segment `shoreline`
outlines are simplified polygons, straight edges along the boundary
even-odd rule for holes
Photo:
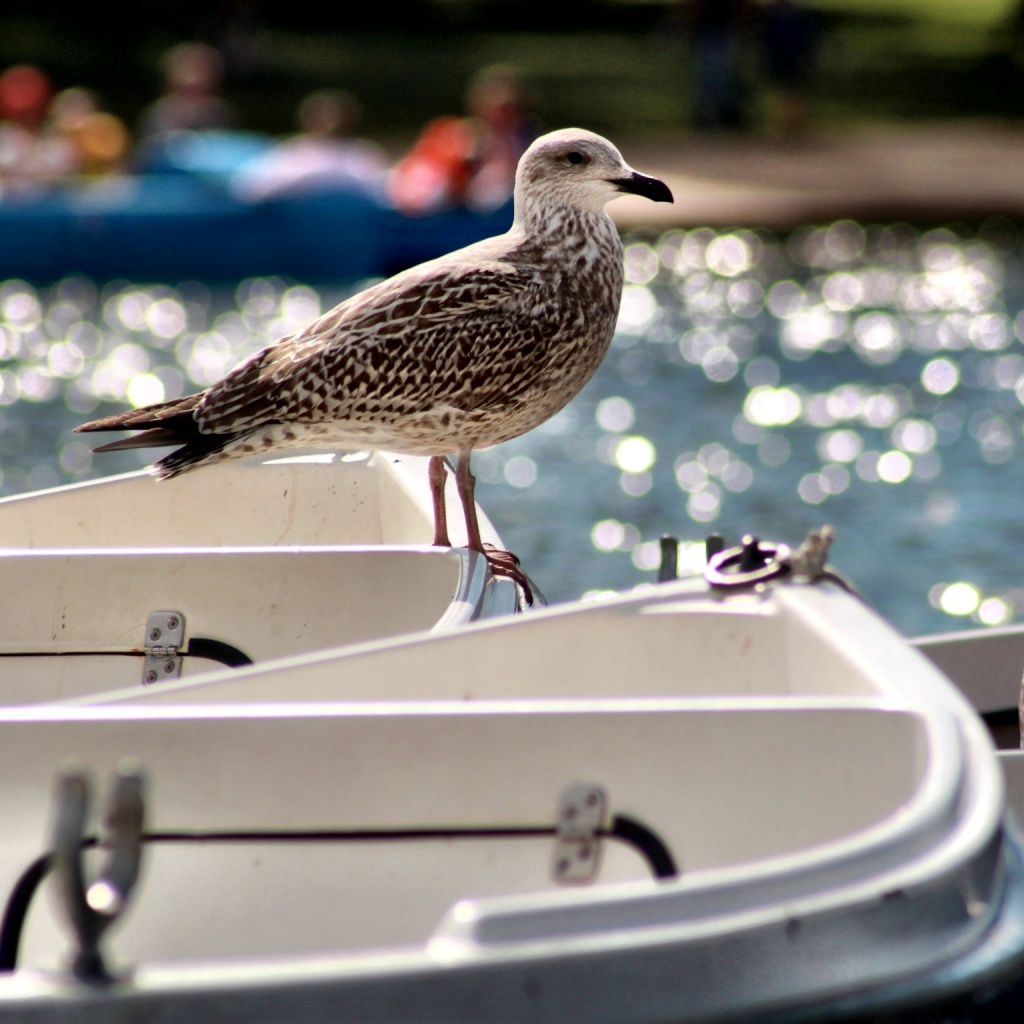
[[[1024,125],[1017,122],[973,120],[865,126],[834,132],[816,130],[800,141],[788,144],[751,137],[681,135],[678,140],[623,139],[620,148],[633,167],[664,179],[675,195],[675,203],[655,206],[628,196],[609,205],[609,213],[622,229],[747,226],[781,230],[846,218],[867,221],[930,223],[980,222],[996,216],[1024,220]]]

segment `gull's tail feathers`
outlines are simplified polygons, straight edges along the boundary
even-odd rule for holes
[[[83,424],[75,428],[75,432],[95,432],[117,430],[136,430],[142,432],[95,447],[92,452],[99,453],[153,447],[181,446],[175,451],[157,461],[151,471],[157,479],[169,479],[209,462],[220,461],[219,456],[234,442],[252,431],[246,431],[218,434],[203,433],[194,418],[193,412],[202,394],[196,394],[113,415]]]
[[[177,398],[131,410],[85,423],[75,428],[75,432],[94,432],[124,429],[135,430],[154,428],[162,428],[170,430],[181,430],[189,434],[198,433],[199,428],[193,417],[193,413],[202,396],[202,392],[181,398]]]

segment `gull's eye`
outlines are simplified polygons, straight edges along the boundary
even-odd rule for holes
[[[581,153],[577,151],[572,151],[568,153],[566,158],[569,163],[575,165],[579,165],[587,162],[587,158]]]

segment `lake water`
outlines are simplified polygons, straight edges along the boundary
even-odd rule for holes
[[[996,220],[974,228],[926,230],[904,225],[865,226],[845,221],[778,236],[766,232],[695,230],[626,237],[627,283],[615,345],[594,379],[564,412],[526,436],[474,455],[479,501],[550,603],[653,581],[661,534],[679,537],[681,570],[700,570],[705,536],[715,531],[734,544],[745,533],[796,546],[811,528],[829,523],[838,531],[830,561],[882,615],[907,636],[1008,623],[1024,616],[1024,241],[1016,225]],[[93,457],[73,426],[96,415],[189,392],[214,382],[247,354],[297,328],[353,290],[325,290],[278,279],[256,279],[216,290],[197,284],[95,283],[73,277],[43,290],[15,280],[0,283],[0,493],[9,494],[136,469],[149,459],[141,451]]]

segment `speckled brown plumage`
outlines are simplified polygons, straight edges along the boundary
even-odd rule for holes
[[[259,351],[204,392],[84,424],[78,431],[129,429],[144,432],[95,450],[175,444],[183,446],[154,464],[153,473],[162,480],[216,461],[296,446],[358,447],[433,456],[457,455],[462,472],[457,475],[464,506],[471,497],[470,451],[520,435],[547,420],[575,396],[600,364],[614,332],[622,287],[622,249],[616,229],[602,208],[621,191],[637,192],[657,201],[672,201],[665,185],[632,171],[608,140],[576,128],[541,136],[522,158],[517,175],[514,222],[510,231],[413,268],[370,287],[328,311],[296,334]],[[482,550],[473,509],[465,507],[470,545]],[[435,469],[435,516],[439,516],[437,489],[444,479]],[[439,523],[434,542],[448,543]]]

